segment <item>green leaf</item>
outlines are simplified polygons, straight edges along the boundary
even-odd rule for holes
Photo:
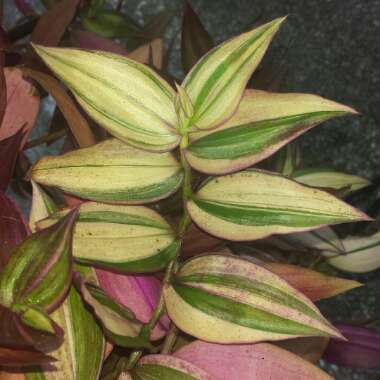
[[[192,140],[186,152],[186,157],[192,167],[200,171],[211,174],[220,174],[237,171],[248,167],[266,158],[291,141],[318,124],[331,118],[356,112],[353,109],[317,96],[306,94],[278,94],[255,90],[247,90],[244,95],[237,111],[232,118],[213,131],[194,132],[190,136]]]
[[[3,306],[10,307],[14,304],[39,308],[49,311],[54,310],[63,300],[66,295],[70,285],[72,272],[72,252],[71,248],[73,228],[78,210],[76,209],[66,215],[62,220],[48,228],[33,234],[23,241],[15,250],[0,276],[0,302]]]
[[[80,212],[74,233],[73,246],[73,254],[77,261],[84,263],[112,269],[121,272],[133,272],[144,273],[164,269],[177,251],[179,244],[174,232],[166,221],[156,212],[148,208],[140,206],[120,206],[90,202],[81,204]],[[70,210],[63,210],[52,215],[37,225],[41,227],[52,225]]]
[[[324,169],[315,168],[311,169],[306,169],[297,171],[292,174],[292,178],[293,178],[298,182],[309,186],[326,188],[338,190],[343,189],[347,189],[347,192],[351,192],[362,188],[370,185],[370,181],[362,177],[354,175],[336,171],[332,169]]]
[[[176,94],[169,84],[148,67],[135,61],[125,57],[106,52],[61,48],[47,48],[40,46],[34,46],[35,50],[50,68],[66,85],[72,92],[79,103],[91,117],[113,135],[134,146],[151,151],[167,151],[173,149],[178,145],[180,137],[174,129],[177,121],[173,103]]]
[[[252,343],[264,340],[279,340],[302,336],[326,336],[341,337],[338,331],[325,320],[309,299],[275,274],[249,261],[231,256],[212,254],[197,257],[186,262],[180,270],[171,284],[164,287],[165,304],[170,318],[181,330],[202,340],[218,343],[232,344],[239,343]]]
[[[258,170],[248,170],[226,176],[212,178],[207,181],[188,203],[187,207],[191,217],[198,226],[213,235],[230,240],[253,240],[263,238],[273,234],[283,234],[311,230],[329,224],[333,224],[363,220],[370,220],[366,215],[325,192],[304,186],[277,174]]]
[[[195,65],[200,58],[213,48],[214,44],[211,37],[202,24],[201,21],[196,13],[193,9],[189,1],[186,1],[183,17],[182,26],[181,49],[182,66],[186,74]]]
[[[262,58],[271,40],[285,18],[280,18],[225,42],[212,50],[201,59],[193,68],[186,77],[182,85],[188,94],[194,106],[194,114],[191,120],[191,124],[201,129],[210,129],[224,122],[232,116],[237,108],[248,80]]]
[[[74,280],[77,287],[80,291],[85,302],[90,305],[103,328],[105,335],[114,343],[120,346],[127,347],[132,347],[151,348],[150,342],[140,337],[140,332],[143,326],[141,322],[137,320],[133,312],[118,303],[111,298],[100,288],[93,284],[87,282],[77,273]]]
[[[134,204],[151,202],[167,197],[178,189],[183,179],[183,171],[177,160],[169,153],[155,153],[145,152],[134,148],[116,139],[109,139],[92,147],[73,151],[57,157],[43,157],[34,167],[32,171],[32,180],[46,185],[58,187],[64,191],[83,198],[99,201]]]

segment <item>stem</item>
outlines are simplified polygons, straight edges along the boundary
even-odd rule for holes
[[[179,228],[177,234],[178,238],[182,241],[188,227],[191,223],[191,220],[187,210],[186,205],[192,194],[191,179],[191,169],[185,157],[184,150],[187,146],[189,141],[187,127],[183,133],[180,145],[180,159],[184,172],[184,180],[182,189],[182,193],[184,209],[184,213],[179,224]],[[152,331],[164,312],[165,306],[163,291],[161,289],[160,297],[156,307],[149,321],[142,329],[140,335],[149,340]],[[166,269],[163,281],[163,287],[168,284],[169,284],[178,267],[178,260],[180,256],[181,245],[176,252],[173,258],[168,265]],[[162,350],[164,352],[170,352],[171,349],[176,340],[178,331],[176,327],[172,325]],[[136,350],[131,353],[127,365],[125,366],[125,370],[131,370],[142,355],[142,350]]]
[[[161,352],[161,354],[170,354],[172,350],[178,336],[178,329],[173,323],[170,328],[169,332],[165,339]]]

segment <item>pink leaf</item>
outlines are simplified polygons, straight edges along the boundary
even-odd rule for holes
[[[13,136],[22,129],[26,131],[19,149],[21,149],[26,142],[32,129],[35,124],[38,113],[40,102],[39,98],[34,87],[22,77],[22,73],[19,69],[9,68],[5,68],[4,70],[6,82],[7,94],[7,103],[4,117],[0,129],[0,141]]]
[[[195,341],[175,352],[174,356],[189,362],[208,373],[217,380],[262,380],[266,379],[275,380],[331,380],[331,377],[310,363],[287,351],[270,344],[264,343],[249,345],[225,345],[213,344],[200,341]]]
[[[159,298],[161,287],[160,281],[152,275],[125,275],[114,273],[110,271],[99,269],[95,269],[100,285],[107,294],[133,312],[138,320],[143,323],[147,323],[151,317],[152,313],[156,306]],[[154,329],[151,336],[153,340],[159,339],[165,335],[169,327],[169,321],[168,316],[164,315]]]

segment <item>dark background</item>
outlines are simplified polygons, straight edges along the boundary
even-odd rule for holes
[[[268,21],[278,16],[289,15],[288,20],[282,28],[271,47],[265,60],[275,63],[280,61],[286,63],[288,70],[286,85],[287,90],[314,93],[352,106],[361,112],[361,116],[341,119],[323,124],[299,139],[306,163],[313,166],[327,166],[372,178],[380,176],[380,122],[380,0],[193,0],[192,4],[215,41],[219,42],[242,32],[257,21]],[[326,301],[318,305],[326,316],[335,321],[357,322],[380,317],[380,278],[379,271],[366,275],[356,276],[358,280],[366,283],[365,287],[350,292],[331,301]],[[127,0],[125,8],[129,15],[141,22],[165,8],[176,8],[179,14],[168,29],[168,39],[177,36],[171,69],[174,74],[180,76],[179,42],[180,14],[183,2],[179,0]],[[369,380],[380,380],[380,371],[353,371],[328,365],[328,371],[338,380],[364,379]],[[5,0],[7,25],[12,25],[17,18],[17,14],[11,10],[12,0]]]

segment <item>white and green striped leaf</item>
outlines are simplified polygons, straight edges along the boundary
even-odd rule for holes
[[[237,108],[247,83],[252,73],[260,62],[270,42],[285,18],[279,18],[275,20],[225,42],[213,49],[201,58],[188,74],[183,82],[182,86],[192,101],[193,107],[193,113],[190,124],[202,129],[209,129],[221,124],[233,115]]]
[[[185,263],[176,276],[172,283],[164,287],[165,303],[169,316],[178,327],[187,333],[205,341],[230,344],[241,343],[251,343],[267,340],[279,340],[303,336],[324,336],[341,337],[338,331],[325,320],[318,310],[308,298],[290,286],[287,282],[268,270],[251,262],[238,257],[214,254],[195,257]]]
[[[141,380],[143,379],[156,380],[217,380],[216,379],[203,370],[188,361],[169,355],[147,355],[141,359],[133,370],[130,375],[132,380]]]
[[[273,234],[283,234],[311,230],[325,225],[364,220],[368,220],[367,216],[326,192],[304,186],[277,174],[258,170],[248,170],[242,172],[220,177],[215,177],[208,180],[187,204],[187,208],[193,221],[201,228],[213,235],[230,240],[253,240],[263,238]]]
[[[65,333],[65,338],[62,345],[55,351],[51,354],[56,360],[54,363],[54,369],[48,365],[32,372],[26,372],[26,380],[97,380],[99,376],[102,364],[104,348],[104,340],[102,331],[92,315],[87,309],[75,288],[71,288],[68,298],[65,301],[52,315],[53,320],[61,326]]]
[[[157,212],[142,206],[125,206],[104,204],[91,202],[81,204],[78,220],[74,229],[73,244],[73,254],[76,260],[83,263],[111,269],[121,272],[129,272],[140,273],[153,272],[164,268],[175,254],[180,244],[169,224]],[[54,223],[65,215],[70,210],[66,209],[58,212],[38,224],[38,228],[42,228]]]
[[[373,235],[365,237],[355,236],[349,236],[341,240],[344,247],[344,252],[333,252],[325,250],[323,254],[326,258],[328,263],[334,267],[340,270],[352,273],[366,273],[380,268],[380,232]]]
[[[215,130],[196,132],[191,134],[192,141],[186,151],[186,156],[191,166],[200,171],[211,174],[220,174],[237,171],[248,167],[270,156],[283,146],[318,124],[333,117],[340,116],[356,112],[350,108],[314,95],[291,93],[278,94],[255,90],[247,90],[244,95],[235,114],[230,119]]]
[[[38,184],[33,181],[31,181],[33,191],[31,208],[29,216],[29,225],[33,233],[36,229],[36,223],[41,220],[47,217],[52,213],[57,211],[57,208],[54,202],[49,196]]]
[[[116,139],[110,139],[91,147],[77,150],[55,157],[51,156],[43,157],[32,169],[32,180],[45,185],[57,187],[66,192],[84,198],[99,201],[134,204],[147,203],[167,197],[178,189],[183,179],[183,171],[177,160],[169,153],[154,153],[138,150]]]
[[[74,95],[79,103],[91,117],[113,135],[139,148],[154,151],[169,151],[178,145],[180,137],[174,129],[177,121],[174,106],[175,93],[168,83],[147,66],[125,57],[106,52],[95,51],[66,48],[50,48],[34,45],[35,50],[56,75],[64,82]]]
[[[370,185],[370,181],[362,177],[354,175],[336,171],[331,169],[323,169],[316,168],[312,169],[306,169],[297,171],[292,174],[292,178],[293,178],[298,182],[309,186],[327,188],[337,190],[343,189],[347,189],[347,192],[358,190],[369,185]]]
[[[142,328],[142,323],[136,319],[135,315],[131,311],[112,299],[100,288],[93,284],[85,282],[85,281],[80,275],[76,274],[74,281],[81,293],[83,298],[86,302],[92,308],[94,313],[100,322],[107,338],[117,345],[125,347],[140,347],[151,348],[149,341],[144,339],[139,336]]]

